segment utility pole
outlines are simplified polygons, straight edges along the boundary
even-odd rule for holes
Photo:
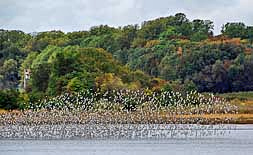
[[[27,83],[30,78],[30,73],[31,73],[30,69],[24,69],[24,89],[25,91],[27,87]]]

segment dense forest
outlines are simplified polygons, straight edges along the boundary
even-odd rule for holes
[[[228,23],[224,24],[220,35],[216,36],[213,33],[214,26],[212,21],[197,19],[190,21],[184,13],[179,13],[173,16],[164,17],[144,22],[140,25],[130,25],[116,28],[105,25],[92,27],[89,31],[82,31],[65,33],[61,31],[54,31],[30,33],[28,34],[18,30],[0,30],[0,88],[1,92],[0,99],[10,95],[15,95],[14,90],[22,91],[23,98],[38,98],[45,95],[50,96],[58,95],[64,92],[78,92],[84,90],[98,90],[103,91],[117,89],[146,89],[152,91],[161,91],[165,90],[182,91],[198,90],[200,92],[209,92],[220,93],[242,91],[253,91],[253,26],[248,26],[243,23]],[[24,90],[24,70],[28,68],[31,72],[31,76],[27,83],[27,87]]]

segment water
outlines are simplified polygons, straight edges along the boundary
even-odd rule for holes
[[[145,155],[162,154],[169,155],[167,154],[178,155],[190,154],[195,155],[214,155],[212,154],[219,155],[253,155],[253,125],[236,125],[236,130],[232,129],[228,134],[208,136],[196,137],[197,138],[190,137],[186,138],[178,137],[163,139],[133,139],[129,140],[125,139],[117,140],[116,139],[110,140],[106,139],[96,140],[79,139],[73,140],[0,140],[0,155],[32,155],[36,154],[41,155],[47,154],[50,155],[73,155],[77,154],[116,155],[124,155],[128,154],[135,155]]]

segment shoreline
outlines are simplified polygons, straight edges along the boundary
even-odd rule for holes
[[[41,111],[37,112],[33,111],[16,111],[1,113],[0,116],[0,139],[37,139],[48,140],[57,139],[154,139],[183,138],[192,138],[221,136],[233,130],[237,130],[233,126],[245,124],[253,124],[253,114],[225,114],[221,113],[209,114],[201,113],[203,114],[188,114],[181,115],[166,111],[161,112],[161,111],[142,112],[137,111],[133,112],[84,112],[85,111],[73,112],[60,111],[54,110],[56,111]]]
[[[102,123],[111,124],[253,124],[253,114],[240,114],[242,113],[234,114],[225,114],[221,113],[213,114],[180,114],[182,115],[176,114],[177,115],[167,112],[143,112],[145,113],[137,112],[102,112],[89,112],[65,113],[61,113],[61,111],[48,111],[32,112],[10,111],[6,111],[4,112],[0,112],[0,125],[13,125],[17,124],[24,125],[29,125],[34,124],[38,125],[53,124],[57,125],[64,124],[104,124]]]

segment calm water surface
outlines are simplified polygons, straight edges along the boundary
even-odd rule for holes
[[[236,130],[231,130],[230,134],[226,134],[221,136],[206,137],[190,138],[181,138],[165,139],[161,140],[157,139],[127,140],[47,140],[0,140],[0,155],[33,155],[35,154],[42,155],[46,154],[51,155],[73,155],[77,154],[104,155],[127,155],[125,154],[133,155],[161,155],[170,155],[183,155],[187,154],[198,155],[239,155],[253,155],[253,125],[237,125]]]

